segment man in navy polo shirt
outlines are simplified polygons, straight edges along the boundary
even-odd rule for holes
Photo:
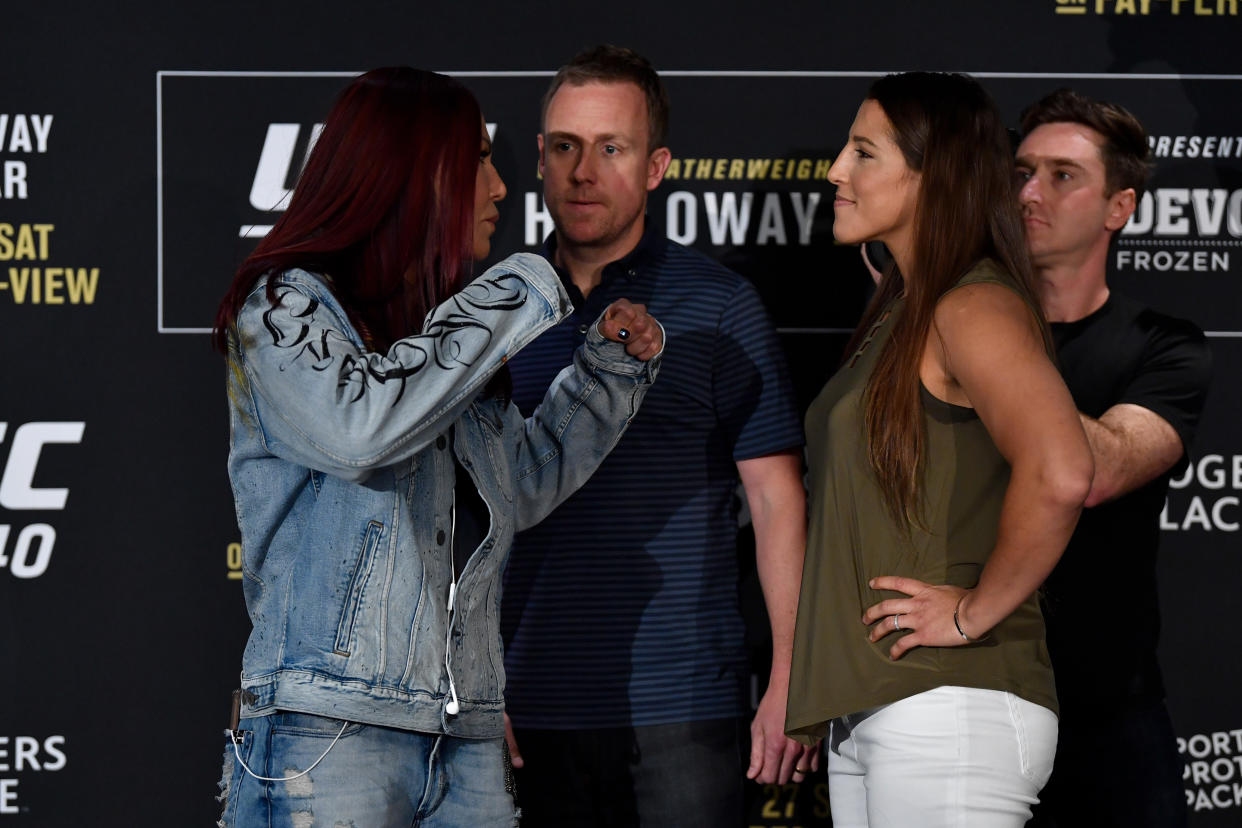
[[[669,241],[644,219],[647,193],[659,185],[671,157],[665,142],[669,101],[651,64],[631,50],[604,46],[580,54],[557,74],[544,101],[539,165],[555,230],[546,248],[575,304],[575,313],[511,361],[515,400],[526,412],[533,408],[601,308],[618,295],[646,305],[665,327],[667,345],[660,377],[623,439],[589,482],[540,525],[518,537],[510,560],[503,606],[511,743],[525,825],[741,825],[744,775],[766,783],[800,780],[815,758],[783,735],[791,642],[804,547],[804,499],[800,460],[803,437],[779,343],[755,291],[745,279],[696,252]],[[750,756],[747,768],[745,713],[747,665],[738,597],[736,486],[742,480],[756,535],[756,560],[772,631],[774,653],[769,683],[750,728]]]

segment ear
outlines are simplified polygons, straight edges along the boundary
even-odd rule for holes
[[[1118,191],[1109,197],[1109,209],[1105,222],[1105,228],[1110,231],[1116,231],[1122,228],[1136,209],[1136,191],[1132,188],[1127,188]]]
[[[646,189],[651,192],[660,184],[671,161],[671,151],[666,147],[659,147],[650,153],[648,161]]]
[[[540,179],[543,179],[545,172],[545,150],[544,137],[542,133],[537,133],[538,161],[538,174]]]

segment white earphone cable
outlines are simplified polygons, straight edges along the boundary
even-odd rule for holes
[[[305,770],[292,776],[282,777],[265,777],[257,774],[241,759],[238,747],[239,740],[236,736],[236,731],[231,739],[237,761],[250,776],[261,781],[280,781],[285,782],[297,779],[311,772],[328,754],[342,736],[349,722],[345,721],[332,741],[321,755]]]

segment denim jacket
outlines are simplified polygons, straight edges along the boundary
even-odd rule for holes
[[[369,353],[322,276],[294,269],[273,277],[278,304],[268,302],[265,278],[253,287],[231,332],[228,385],[231,416],[230,476],[242,538],[244,595],[253,626],[242,661],[243,717],[287,710],[418,731],[491,738],[502,735],[504,677],[499,621],[501,578],[514,532],[533,525],[584,482],[622,435],[656,373],[659,357],[642,364],[592,328],[572,364],[557,377],[534,416],[524,421],[514,404],[478,393],[505,361],[572,310],[554,269],[539,256],[519,253],[493,267],[431,313],[421,333],[398,341],[385,354]],[[455,470],[451,451],[469,473],[491,515],[490,528],[453,585],[452,522]],[[458,700],[456,716],[447,713],[454,689]]]

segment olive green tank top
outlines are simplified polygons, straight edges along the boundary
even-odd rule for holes
[[[867,457],[864,411],[864,388],[902,306],[900,298],[873,328],[850,360],[827,384],[809,408],[805,421],[809,467],[809,522],[806,554],[796,626],[786,725],[788,733],[805,741],[823,736],[831,719],[893,702],[943,685],[1005,690],[1056,712],[1055,688],[1038,601],[1033,594],[983,640],[955,648],[916,647],[894,662],[887,655],[900,632],[871,643],[861,619],[867,606],[904,594],[869,589],[868,580],[879,575],[909,576],[930,583],[973,587],[993,547],[1010,469],[973,409],[942,402],[923,388],[922,403],[926,432],[922,524],[905,531],[894,522]],[[1013,279],[994,262],[985,260],[972,268],[956,286],[985,282],[1014,287]]]

